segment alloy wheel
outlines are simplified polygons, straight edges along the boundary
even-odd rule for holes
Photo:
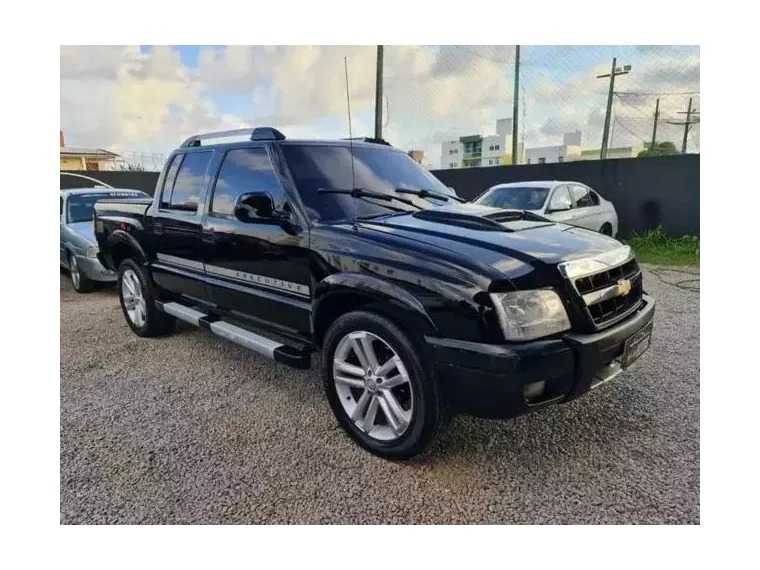
[[[358,429],[374,439],[387,442],[401,437],[410,425],[415,407],[410,377],[402,360],[389,344],[375,334],[365,331],[355,331],[344,336],[337,345],[333,358],[333,377],[337,394],[345,412]]]
[[[81,277],[76,256],[72,255],[70,258],[70,274],[73,286],[76,290],[80,288]]]
[[[139,278],[132,269],[127,269],[122,276],[121,290],[124,308],[131,322],[137,327],[142,327],[145,323],[147,315],[146,303]]]

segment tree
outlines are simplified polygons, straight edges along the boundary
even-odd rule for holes
[[[637,156],[639,157],[658,156],[680,154],[673,142],[666,141],[664,142],[656,143],[654,147],[650,147],[639,152]]]

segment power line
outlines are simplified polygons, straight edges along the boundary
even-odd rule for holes
[[[625,106],[634,109],[648,120],[652,118],[650,116],[646,116],[644,112],[639,109],[639,108],[624,101],[619,97],[620,93],[621,92],[615,92],[614,95],[618,96],[617,98],[620,103]]]
[[[614,121],[617,125],[621,127],[630,134],[639,140],[643,143],[647,142],[639,135],[635,133],[628,128],[622,123],[620,121],[618,117],[616,117]]]
[[[650,93],[644,92],[629,92],[619,91],[615,94],[622,95],[645,96],[658,96],[681,95],[699,95],[699,91],[672,92],[654,92]]]
[[[685,114],[686,118],[683,122],[667,121],[668,123],[676,125],[684,125],[684,132],[682,144],[682,154],[686,154],[688,138],[689,128],[691,125],[699,122],[699,116],[692,120],[692,115],[699,115],[700,111],[698,110],[692,109],[693,98],[691,96],[689,99],[687,111],[678,113],[680,114]]]

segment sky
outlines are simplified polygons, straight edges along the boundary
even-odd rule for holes
[[[103,148],[121,153],[168,154],[187,137],[197,133],[253,126],[275,126],[290,138],[342,138],[348,136],[344,56],[347,60],[354,137],[374,134],[374,103],[376,46],[61,46],[61,125],[67,145]],[[633,65],[630,74],[616,78],[614,114],[613,147],[650,140],[656,93],[662,93],[660,107],[662,120],[657,140],[672,140],[680,146],[681,127],[666,124],[665,120],[682,120],[689,93],[699,91],[699,46],[521,46],[520,132],[526,147],[561,144],[562,132],[581,130],[584,148],[599,148],[609,82],[595,76],[609,72],[613,56],[622,64]],[[512,116],[515,46],[385,46],[384,138],[399,148],[424,150],[429,167],[440,166],[440,142],[470,134],[493,134],[497,118]],[[689,143],[698,150],[698,137]]]

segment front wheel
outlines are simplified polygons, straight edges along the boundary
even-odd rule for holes
[[[601,227],[600,231],[603,235],[612,236],[612,228],[611,224],[607,223],[606,223]]]
[[[68,258],[69,264],[69,272],[72,286],[77,293],[86,293],[92,291],[95,287],[95,283],[86,276],[82,271],[79,265],[76,255],[70,253]]]
[[[357,311],[341,316],[329,329],[325,337],[322,356],[323,379],[328,400],[339,423],[354,441],[374,454],[391,459],[407,459],[422,452],[435,437],[443,418],[443,409],[438,388],[433,377],[425,371],[412,338],[392,321],[375,313]]]
[[[157,309],[155,305],[155,294],[146,270],[133,259],[125,259],[119,267],[118,285],[120,301],[123,312],[128,324],[134,333],[142,337],[153,337],[169,333],[174,323],[173,317]]]

